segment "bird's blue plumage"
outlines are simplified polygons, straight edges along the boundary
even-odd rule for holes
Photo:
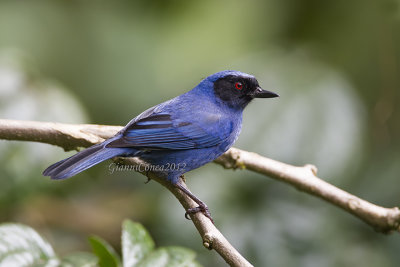
[[[151,164],[159,166],[180,166],[159,172],[174,185],[178,182],[179,176],[186,172],[199,167],[217,158],[233,145],[241,131],[243,109],[255,97],[273,97],[277,95],[260,88],[256,79],[251,75],[236,71],[222,71],[209,76],[203,80],[194,88],[186,93],[146,110],[132,120],[115,136],[101,143],[87,149],[69,158],[54,164],[44,171],[44,175],[49,176],[53,179],[64,179],[72,176],[104,160],[117,156],[137,156]]]

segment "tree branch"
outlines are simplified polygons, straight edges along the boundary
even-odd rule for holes
[[[359,218],[380,232],[387,233],[394,231],[400,232],[400,212],[398,208],[385,208],[368,202],[338,188],[322,180],[316,176],[317,168],[312,165],[306,165],[302,167],[293,166],[263,157],[257,154],[232,148],[219,158],[215,162],[229,169],[247,169],[289,184],[302,191],[309,193],[341,208]],[[76,125],[44,122],[22,121],[8,120],[0,120],[0,139],[42,142],[59,146],[67,150],[90,146],[114,135],[123,127],[83,124]],[[194,224],[202,237],[204,246],[209,249],[215,249],[227,263],[233,266],[252,266],[233,247],[210,221],[201,212],[191,216]],[[185,209],[197,206],[194,202],[174,186],[152,173],[145,173],[148,177],[160,183],[169,189],[180,202]],[[138,158],[120,158],[126,164],[143,164]]]
[[[300,190],[318,197],[347,211],[351,214],[359,218],[379,232],[388,233],[392,231],[396,231],[400,232],[400,211],[398,207],[390,208],[385,208],[371,203],[355,196],[324,181],[316,176],[317,172],[317,168],[313,165],[308,164],[302,167],[293,166],[264,157],[254,153],[241,150],[232,148],[215,161],[226,168],[236,169],[237,168],[243,168],[271,177],[275,179],[289,184]]]
[[[26,141],[33,141],[51,144],[59,146],[65,149],[66,151],[76,149],[80,147],[87,147],[100,142],[116,134],[123,127],[113,126],[95,125],[81,124],[77,125],[56,123],[27,121],[5,120],[0,119],[0,139]],[[208,249],[213,249],[231,266],[252,266],[229,242],[208,218],[201,213],[190,214],[193,223],[202,237],[204,246]],[[197,204],[176,187],[170,183],[151,172],[142,173],[149,178],[158,182],[170,190],[186,210],[197,206]],[[142,165],[146,163],[137,158],[118,158],[117,161],[124,164],[135,165]],[[181,183],[187,187],[183,180]]]

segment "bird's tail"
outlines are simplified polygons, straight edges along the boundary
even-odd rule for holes
[[[123,155],[127,153],[128,148],[107,148],[105,147],[109,140],[107,141],[93,146],[86,149],[68,158],[53,164],[46,169],[43,173],[44,176],[49,176],[53,179],[59,180],[68,178],[73,176],[101,162],[116,156]]]

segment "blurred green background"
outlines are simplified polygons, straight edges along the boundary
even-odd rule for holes
[[[279,93],[281,98],[254,102],[246,109],[243,130],[236,146],[291,164],[302,165],[310,162],[318,166],[320,178],[376,204],[391,207],[400,205],[400,96],[399,92],[400,20],[399,2],[386,0],[326,1],[309,0],[297,1],[282,0],[220,1],[161,1],[0,1],[0,117],[11,119],[123,125],[145,109],[187,91],[209,74],[226,69],[235,69],[255,75],[263,87]],[[201,240],[191,223],[183,219],[184,211],[169,192],[154,182],[144,185],[145,177],[133,172],[108,173],[108,161],[66,181],[51,181],[41,176],[42,170],[50,164],[73,153],[46,144],[0,141],[0,222],[16,221],[33,226],[51,242],[59,254],[88,249],[87,236],[95,233],[119,247],[120,225],[124,217],[140,222],[149,230],[158,245],[177,245],[190,247],[198,253],[198,260],[207,267],[225,265],[218,255],[203,248]],[[225,170],[213,163],[187,174],[188,183],[193,192],[208,204],[218,227],[242,254],[257,266],[397,266],[400,261],[400,237],[396,234],[386,236],[375,232],[361,221],[333,206],[276,181],[250,172]]]

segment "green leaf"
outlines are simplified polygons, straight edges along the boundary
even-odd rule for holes
[[[89,238],[94,254],[86,252],[78,252],[70,254],[60,260],[56,256],[51,246],[36,232],[30,227],[18,224],[0,224],[0,266],[24,266],[47,267],[121,267],[121,261],[119,257],[112,247],[103,239],[94,236]],[[123,267],[150,267],[154,266],[169,267],[181,266],[184,267],[195,267],[202,266],[195,259],[196,254],[192,251],[188,249],[180,247],[164,247],[156,249],[154,242],[145,228],[140,224],[125,220],[123,224],[122,239],[123,263]]]
[[[155,244],[151,237],[147,231],[142,225],[138,223],[134,223],[128,220],[123,221],[122,240],[123,264],[124,267],[132,267],[137,266],[140,261],[154,249]]]
[[[59,262],[50,244],[41,237],[36,231],[29,227],[19,224],[5,223],[7,224],[0,224],[0,266],[57,266]]]
[[[185,248],[177,247],[166,247],[164,248],[160,248],[152,252],[142,261],[136,266],[141,267],[150,267],[154,266],[163,267],[180,267],[178,266],[187,267],[197,267],[201,266],[195,259],[196,254],[191,250]]]
[[[62,259],[61,263],[60,263],[59,267],[97,267],[98,265],[98,258],[94,255],[92,253],[84,252],[77,252],[68,255]]]
[[[156,249],[156,250],[150,253],[138,264],[137,263],[137,267],[148,267],[152,266],[163,267],[168,263],[169,256],[167,251],[163,248],[159,248],[161,249]]]
[[[196,260],[195,262],[196,253],[193,251],[189,249],[181,247],[172,246],[164,248],[167,250],[169,257],[169,261],[167,266],[201,266]]]
[[[99,237],[93,236],[89,238],[89,240],[90,244],[94,253],[98,258],[99,259],[98,264],[100,267],[117,267],[121,266],[121,261],[119,257],[113,248],[106,241]]]
[[[122,240],[123,260],[123,267],[150,267],[154,266],[167,267],[183,266],[188,267],[196,267],[201,266],[195,259],[196,254],[191,250],[180,247],[165,247],[154,250],[155,245],[154,242],[145,228],[141,224],[132,222],[126,219],[123,224]]]

